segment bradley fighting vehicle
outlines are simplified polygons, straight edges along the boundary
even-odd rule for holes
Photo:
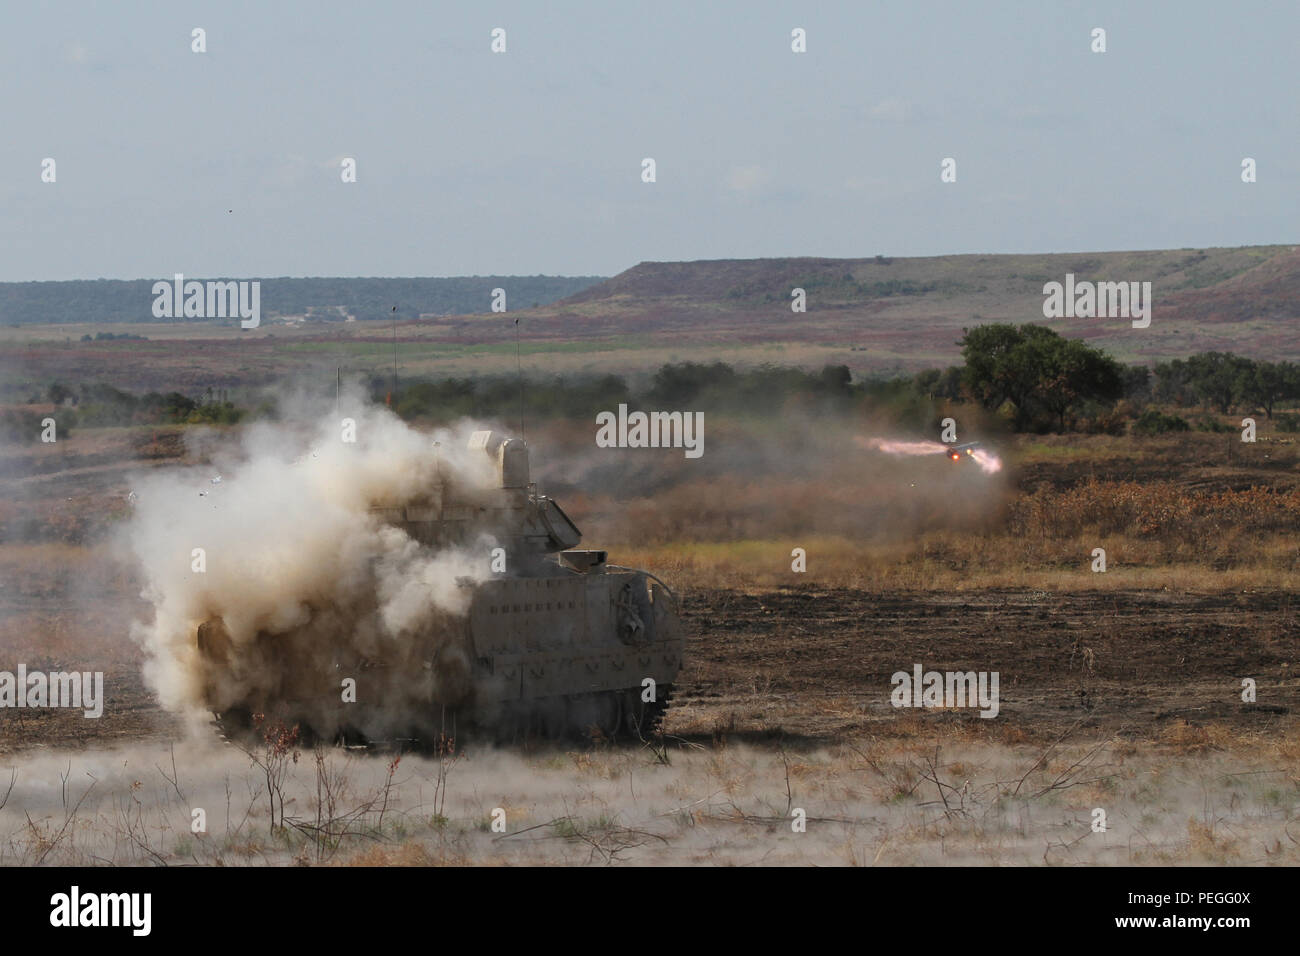
[[[397,507],[371,508],[373,514],[434,553],[452,545],[480,550],[487,565],[492,547],[504,549],[506,571],[481,581],[456,578],[467,613],[442,613],[435,626],[394,648],[391,638],[371,657],[354,650],[358,641],[321,651],[318,628],[310,624],[288,633],[257,634],[253,645],[235,656],[223,620],[214,617],[197,628],[206,702],[229,737],[262,720],[297,727],[306,737],[357,743],[412,741],[428,745],[460,731],[481,732],[506,741],[520,736],[557,737],[598,732],[607,736],[648,736],[657,730],[681,663],[684,643],[676,598],[664,583],[649,573],[608,564],[605,551],[576,550],[581,533],[556,502],[539,494],[530,480],[526,443],[480,430],[470,438],[470,451],[489,456],[496,487],[474,488],[441,476],[421,499]],[[354,700],[344,702],[340,689],[347,677],[355,680]]]

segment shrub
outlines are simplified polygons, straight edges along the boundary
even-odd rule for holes
[[[1197,422],[1196,427],[1198,431],[1221,433],[1235,432],[1235,428],[1216,419],[1204,418]]]
[[[1164,434],[1171,432],[1185,432],[1190,430],[1189,424],[1181,417],[1170,415],[1166,415],[1154,409],[1149,409],[1133,422],[1132,428],[1133,434],[1146,435]]]
[[[77,421],[75,414],[68,410],[61,410],[55,415],[33,412],[26,409],[8,409],[0,414],[0,439],[17,444],[38,443],[44,427],[42,423],[46,417],[55,417],[57,430],[56,435],[61,439],[68,437]]]

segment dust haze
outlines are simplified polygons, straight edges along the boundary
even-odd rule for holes
[[[408,427],[381,406],[369,405],[350,395],[342,415],[313,413],[309,400],[287,401],[282,421],[250,425],[233,438],[209,433],[193,451],[212,463],[201,467],[171,468],[138,476],[134,483],[134,511],[119,541],[138,567],[152,618],[138,621],[131,632],[147,654],[143,674],[163,706],[201,722],[207,699],[215,711],[241,700],[296,698],[332,687],[336,706],[341,679],[370,659],[407,659],[417,637],[436,642],[468,608],[470,589],[463,584],[487,577],[492,539],[436,550],[421,546],[404,531],[385,523],[372,509],[435,502],[443,481],[485,488],[493,477],[488,456],[467,451],[468,426],[423,433]],[[384,706],[397,714],[427,699],[430,677],[418,666],[395,673],[384,687]],[[195,641],[200,624],[219,618],[228,637],[227,665],[205,667]]]
[[[925,430],[909,431],[895,422],[833,413],[819,415],[791,409],[761,422],[705,413],[705,454],[689,461],[678,450],[595,448],[595,426],[572,425],[547,432],[534,451],[534,470],[539,482],[562,502],[589,536],[614,544],[741,540],[812,535],[846,535],[862,541],[885,542],[905,540],[937,528],[974,532],[999,526],[1014,485],[1014,476],[1004,467],[991,468],[974,459],[948,460],[939,443],[924,441]],[[934,453],[912,456],[884,454],[871,443],[883,439],[914,442]],[[986,463],[996,449],[978,449]]]

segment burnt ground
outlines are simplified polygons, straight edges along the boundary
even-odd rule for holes
[[[722,732],[758,737],[783,735],[827,741],[848,735],[915,732],[917,720],[972,723],[1017,739],[1055,737],[1078,723],[1096,733],[1156,737],[1172,724],[1217,724],[1240,732],[1280,730],[1300,708],[1300,617],[1289,593],[1066,592],[1002,589],[963,593],[872,593],[843,589],[789,588],[763,592],[698,591],[685,598],[690,643],[665,730],[686,736]],[[892,673],[911,670],[915,664],[937,671],[999,671],[1000,711],[995,720],[981,720],[975,711],[896,710],[889,703]],[[1245,676],[1257,681],[1257,703],[1244,705],[1240,697]]]
[[[91,665],[104,671],[104,704],[102,717],[87,719],[80,710],[54,709],[0,709],[0,754],[34,748],[66,748],[103,747],[140,742],[144,743],[177,738],[181,731],[181,722],[160,707],[156,698],[147,688],[138,667],[125,668],[102,665]],[[28,662],[28,670],[47,670],[44,664]]]
[[[960,726],[1017,740],[1051,739],[1073,728],[1097,736],[1116,734],[1156,740],[1169,727],[1217,725],[1244,734],[1285,732],[1300,709],[1300,616],[1290,594],[1274,592],[1206,593],[1159,591],[1056,592],[1006,588],[965,593],[884,593],[807,587],[760,591],[697,589],[683,596],[688,642],[685,667],[675,687],[665,726],[666,733],[700,743],[717,736],[823,745],[849,736],[907,734]],[[138,660],[104,661],[107,701],[103,718],[91,721],[72,711],[0,710],[0,753],[37,747],[73,748],[133,741],[165,741],[180,733],[179,721],[159,707],[142,680]],[[975,710],[897,710],[889,704],[890,676],[918,664],[926,670],[997,671],[1000,676],[1000,712],[995,720],[981,720]],[[1254,706],[1241,702],[1241,680],[1255,678],[1259,697]],[[27,661],[31,669],[45,669],[41,661]]]

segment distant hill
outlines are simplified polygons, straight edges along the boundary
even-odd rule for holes
[[[787,343],[871,352],[874,367],[915,367],[956,360],[961,329],[991,322],[1043,323],[1068,336],[1088,339],[1129,361],[1177,356],[1213,349],[1260,357],[1300,359],[1300,248],[1292,246],[1247,247],[1123,252],[841,259],[809,258],[646,262],[535,312],[534,329],[548,316],[612,332],[664,335],[707,343]],[[1151,327],[1135,330],[1125,318],[1043,318],[1044,283],[1064,280],[1068,272],[1081,281],[1151,281],[1154,306]],[[791,290],[803,287],[807,296],[807,313],[791,311]]]
[[[569,277],[540,275],[431,278],[276,278],[260,279],[262,316],[305,316],[325,320],[340,320],[349,316],[362,320],[391,318],[394,304],[399,318],[414,319],[424,315],[457,315],[488,312],[493,288],[505,288],[510,310],[548,304],[600,282],[602,277]],[[0,284],[0,325],[152,322],[153,286],[158,279],[53,281]],[[225,280],[215,276],[186,276],[187,280]]]
[[[1127,363],[1164,361],[1211,349],[1253,358],[1300,360],[1300,250],[1292,245],[1123,252],[834,259],[792,258],[642,263],[612,278],[476,277],[453,279],[262,279],[262,316],[307,315],[336,320],[283,324],[264,321],[261,329],[241,330],[237,320],[151,321],[151,281],[0,284],[0,379],[23,391],[36,384],[104,382],[133,391],[220,388],[303,379],[333,382],[339,368],[354,375],[392,375],[396,337],[400,378],[507,374],[519,367],[535,375],[647,375],[666,362],[725,362],[741,369],[772,363],[818,371],[825,365],[846,365],[856,376],[885,376],[959,364],[962,329],[994,322],[1047,324],[1066,337],[1086,339]],[[1043,285],[1063,281],[1069,272],[1079,281],[1152,282],[1153,312],[1149,328],[1133,329],[1129,318],[1045,318]],[[97,323],[135,319],[120,330],[138,339],[107,338]],[[490,313],[490,293],[505,288],[508,312]],[[345,312],[361,319],[387,319],[396,303],[401,322],[336,321]],[[807,313],[791,312],[793,288],[806,290]]]

